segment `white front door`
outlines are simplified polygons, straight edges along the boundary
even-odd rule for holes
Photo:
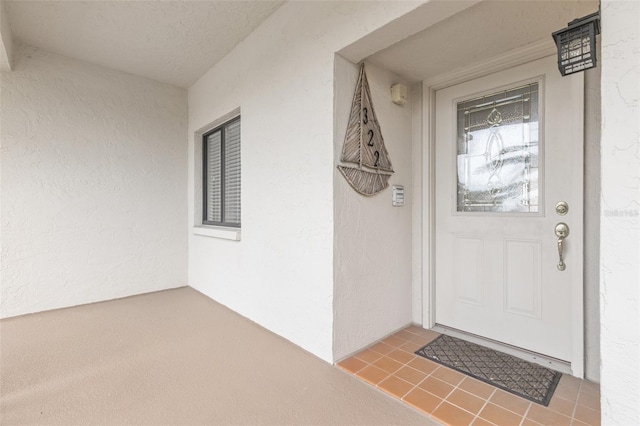
[[[567,77],[560,77],[554,58],[546,58],[436,91],[435,166],[436,193],[435,298],[435,323],[569,362],[582,354],[572,337],[582,302],[575,297],[582,297],[583,133],[583,77],[581,73]],[[554,229],[561,221],[569,226],[569,234],[560,246]],[[563,216],[556,211],[556,203],[567,202],[568,212]],[[560,247],[566,269],[558,268]]]

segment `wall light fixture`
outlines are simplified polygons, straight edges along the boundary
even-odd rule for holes
[[[564,76],[589,69],[596,66],[596,35],[600,33],[600,14],[599,11],[581,18],[576,19],[568,23],[567,27],[552,33],[557,49],[559,71]]]

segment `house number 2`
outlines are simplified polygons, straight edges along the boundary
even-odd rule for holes
[[[369,140],[367,144],[369,146],[374,146],[373,140],[374,134],[374,132],[371,128],[368,132],[369,138]]]
[[[373,139],[374,137],[374,131],[373,129],[369,129],[367,133],[369,135],[369,139],[367,143],[367,146],[373,147],[374,145]],[[368,110],[365,106],[365,108],[363,108],[363,119],[362,117],[363,124],[367,124],[369,120],[368,115]],[[378,167],[379,163],[380,154],[378,150],[374,151],[375,160],[374,167]]]

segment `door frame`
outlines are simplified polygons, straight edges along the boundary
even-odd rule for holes
[[[422,86],[422,135],[414,141],[414,152],[421,153],[418,157],[421,164],[417,171],[422,175],[415,180],[422,188],[416,188],[416,193],[420,193],[421,202],[416,204],[420,210],[416,223],[421,239],[421,250],[422,254],[419,258],[419,276],[415,282],[420,286],[421,300],[421,321],[424,328],[432,329],[435,325],[435,232],[436,228],[435,217],[435,124],[436,113],[435,102],[435,91],[542,58],[557,54],[555,46],[552,41],[543,40],[509,52],[480,63],[423,81]],[[571,292],[572,308],[571,330],[572,336],[572,355],[570,360],[572,375],[580,378],[584,378],[584,286],[574,285]],[[574,120],[575,127],[583,134],[583,120]],[[583,84],[583,79],[573,79],[572,84]],[[582,278],[582,270],[578,276]],[[584,89],[581,85],[582,94]]]

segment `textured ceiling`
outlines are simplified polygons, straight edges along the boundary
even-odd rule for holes
[[[425,30],[371,56],[367,60],[390,70],[412,82],[416,82],[440,75],[494,57],[511,50],[542,40],[547,40],[552,43],[551,33],[566,26],[570,20],[598,11],[598,2],[591,0],[548,1],[536,0],[503,1],[485,0]]]
[[[281,5],[283,1],[133,1],[124,0],[102,1],[20,1],[6,1],[5,5],[13,37],[22,43],[34,46],[59,54],[182,87],[188,87],[253,31],[262,22]]]

